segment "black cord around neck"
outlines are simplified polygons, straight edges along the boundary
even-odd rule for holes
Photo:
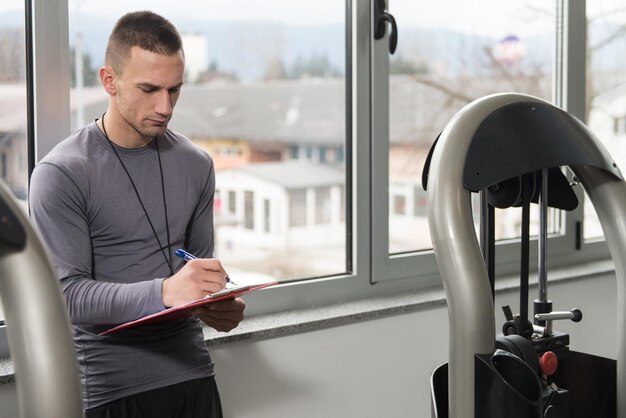
[[[122,160],[113,143],[107,134],[104,121],[105,113],[101,116],[102,131],[110,146],[128,177],[138,200],[143,210],[147,220],[151,228],[172,276],[174,273],[171,262],[171,248],[168,215],[164,182],[164,177],[158,141],[158,138],[154,137],[158,160],[161,180],[163,203],[165,218],[165,222],[167,238],[167,255],[154,226],[149,216],[145,206],[139,194],[136,186],[128,170]]]

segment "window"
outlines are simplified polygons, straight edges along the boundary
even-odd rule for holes
[[[340,163],[344,162],[345,155],[344,150],[342,147],[338,147],[336,148],[335,149],[335,154],[334,161]]]
[[[315,189],[315,224],[327,224],[331,222],[331,191],[330,187],[321,187]]]
[[[27,195],[27,188],[28,168],[26,163],[27,147],[27,112],[25,30],[24,25],[25,18],[24,1],[10,0],[4,3],[0,10],[3,14],[0,25],[0,153],[1,157],[0,164],[1,179],[19,200],[25,200]]]
[[[26,204],[27,190],[28,168],[25,157],[28,153],[27,140],[27,108],[25,30],[24,26],[25,18],[24,1],[9,0],[3,2],[0,8],[0,70],[0,179],[4,184],[18,199]],[[4,324],[4,314],[0,303],[0,325]]]
[[[305,146],[305,156],[306,160],[311,161],[313,160],[313,147],[309,145]]]
[[[441,8],[447,3],[450,8],[462,5],[467,8],[454,19],[441,15],[441,20],[428,17],[431,5],[407,0],[393,2],[393,7],[404,19],[403,36],[404,40],[389,64],[389,182],[401,182],[410,186],[421,186],[421,169],[430,146],[452,116],[466,104],[488,94],[505,91],[512,91],[534,95],[549,101],[552,99],[553,47],[555,3],[542,1],[500,3],[494,2],[483,3],[482,7],[449,0],[439,4]],[[414,236],[428,235],[422,218],[415,217],[412,227],[418,231]],[[391,247],[399,248],[395,236],[402,231],[390,222],[389,237]],[[431,248],[408,242],[400,248],[403,251]],[[500,217],[501,222],[513,223],[512,216]],[[489,14],[482,14],[482,8],[490,8]]]
[[[235,215],[236,213],[237,206],[236,201],[236,192],[234,191],[229,191],[228,194],[228,210],[230,214]]]
[[[587,3],[588,40],[587,57],[587,87],[588,95],[585,111],[588,126],[597,135],[621,170],[623,174],[626,173],[626,61],[622,52],[626,46],[626,8],[622,2],[611,0],[599,0]],[[590,200],[585,199],[584,238],[592,241],[602,237],[603,233],[596,213]]]
[[[390,278],[409,277],[415,270],[415,258],[423,251],[432,249],[427,219],[427,195],[414,192],[421,187],[422,168],[431,145],[454,114],[467,104],[485,95],[506,91],[525,93],[554,102],[554,75],[556,1],[470,3],[445,0],[436,4],[406,0],[390,1],[390,12],[396,16],[401,40],[394,55],[389,57],[388,46],[381,42],[374,47],[374,79],[387,87],[373,91],[373,114],[382,116],[373,120],[373,171],[379,173],[373,180],[374,236],[375,276]],[[519,221],[522,211],[496,210],[496,239],[515,238],[520,236]],[[557,233],[561,232],[562,223],[559,214],[552,214],[550,228]],[[453,17],[444,10],[456,10]],[[378,224],[380,220],[387,220],[383,226]],[[425,262],[424,273],[430,268]]]
[[[264,217],[263,215],[264,223],[264,232],[268,233],[271,232],[271,213],[270,206],[271,208],[271,203],[269,199],[265,199],[263,200],[264,204]]]
[[[307,195],[306,190],[290,190],[289,193],[289,226],[294,227],[305,226],[307,223]]]
[[[254,192],[250,191],[244,191],[244,227],[247,229],[253,230],[255,224],[254,220],[255,216],[254,205]]]
[[[569,0],[568,16],[561,16],[557,1],[500,2],[492,1],[473,3],[448,0],[436,3],[395,0],[388,3],[400,29],[396,55],[388,55],[388,39],[374,40],[371,34],[371,1],[344,0],[259,1],[249,0],[218,1],[112,0],[105,4],[75,0],[35,1],[37,8],[35,42],[39,49],[35,70],[37,118],[34,132],[39,158],[76,128],[102,115],[108,99],[96,77],[103,58],[106,38],[117,18],[129,10],[151,9],[168,17],[183,34],[187,59],[186,83],[170,126],[213,155],[221,210],[215,213],[216,253],[229,270],[300,283],[266,290],[273,301],[254,312],[296,308],[292,303],[313,304],[321,297],[330,302],[439,284],[426,218],[428,203],[419,181],[424,157],[436,135],[463,105],[483,95],[504,90],[530,93],[561,105],[580,117],[586,81],[577,76],[583,43],[570,33],[568,61],[556,47],[562,19],[585,20],[575,1]],[[623,48],[624,17],[614,0],[588,1],[590,32],[598,41],[600,28],[619,34],[604,51],[592,50],[589,86],[605,93],[625,83],[623,54],[611,52],[611,47]],[[0,60],[13,65],[21,76],[17,82],[7,82],[0,66],[0,124],[20,120],[12,96],[25,108],[23,49],[0,48]],[[586,207],[584,212],[551,215],[552,242],[551,249],[564,257],[575,252],[575,228],[581,224],[587,237],[600,236]],[[16,172],[14,191],[26,195],[27,158],[11,158],[4,135],[0,137],[4,182]],[[1,5],[0,45],[8,44],[11,30],[23,30],[23,1],[7,0]],[[590,120],[620,136],[626,115],[603,112],[608,95],[596,95],[590,102]],[[502,238],[515,238],[519,233],[515,215],[498,215]],[[515,239],[500,244],[497,255],[514,255]],[[13,131],[25,156],[26,130]],[[370,285],[388,279],[388,286]]]
[[[323,146],[319,147],[319,162],[322,163],[326,163],[328,160],[328,151],[326,146]]]
[[[287,213],[287,191],[296,179],[298,188],[316,188],[316,177],[323,176],[326,164],[317,152],[324,147],[343,149],[346,143],[345,83],[346,41],[346,2],[307,0],[298,2],[237,0],[227,2],[184,0],[174,3],[165,0],[129,2],[118,0],[102,3],[70,0],[68,4],[71,93],[72,101],[72,130],[99,117],[104,112],[108,98],[99,83],[96,70],[102,65],[106,39],[117,18],[127,11],[148,9],[166,16],[180,30],[186,54],[186,78],[170,128],[183,134],[212,155],[215,166],[217,187],[225,192],[224,210],[215,214],[216,251],[225,266],[241,270],[237,274],[264,275],[270,278],[275,270],[299,272],[288,280],[318,275],[317,269],[303,270],[299,258],[320,247],[323,233],[314,226],[309,240],[303,241],[290,236],[289,230],[280,237],[269,234],[270,209]],[[327,253],[341,253],[341,257],[327,256],[336,262],[327,269],[326,274],[347,273],[346,228],[345,222],[340,228],[342,239],[323,248]],[[288,228],[307,223],[304,211]],[[302,168],[290,164],[295,160],[301,165],[307,164],[306,177],[297,177]],[[346,171],[342,166],[341,185],[346,183]],[[292,257],[283,257],[278,249],[291,252]],[[327,211],[326,206],[312,209],[320,213]],[[272,201],[271,207],[266,208],[263,198]],[[238,208],[236,196],[242,199]],[[327,205],[323,198],[319,204]]]
[[[292,145],[288,147],[289,153],[289,158],[295,160],[299,159],[299,146]]]

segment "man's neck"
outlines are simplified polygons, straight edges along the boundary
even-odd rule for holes
[[[152,137],[146,137],[141,135],[124,121],[120,116],[119,119],[115,113],[108,110],[97,122],[98,126],[108,139],[116,145],[129,149],[140,148],[145,146],[150,143],[153,139]]]

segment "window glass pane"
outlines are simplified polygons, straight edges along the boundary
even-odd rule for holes
[[[28,172],[27,129],[27,103],[25,49],[25,13],[23,0],[4,0],[0,5],[0,179],[26,207]],[[4,314],[0,303],[0,324],[4,323]]]
[[[519,92],[533,95],[547,100],[551,100],[553,63],[555,36],[555,3],[551,1],[501,2],[497,1],[469,2],[457,0],[445,0],[438,2],[418,2],[411,0],[394,0],[390,5],[390,10],[397,20],[400,36],[396,53],[390,58],[389,209],[389,252],[394,253],[432,248],[427,223],[427,195],[421,191],[421,171],[430,146],[452,116],[466,104],[487,94],[503,92]],[[520,235],[516,221],[522,216],[515,214],[497,215],[496,238],[501,239]],[[551,215],[550,220],[558,219],[558,215]],[[558,223],[550,228],[558,230]]]
[[[602,142],[622,172],[626,174],[626,56],[623,52],[626,48],[626,7],[622,0],[596,0],[587,3],[588,38],[587,59],[587,108],[588,126]],[[602,237],[603,233],[596,213],[589,198],[585,198],[584,237],[590,239]]]
[[[238,269],[237,274],[264,274],[282,280],[342,273],[346,271],[346,231],[342,191],[345,185],[344,155],[346,124],[345,72],[346,50],[346,2],[332,0],[270,0],[262,2],[251,0],[109,1],[105,3],[69,0],[70,44],[72,59],[72,130],[101,116],[106,108],[108,98],[99,83],[96,73],[102,64],[107,37],[116,20],[127,11],[148,9],[167,17],[182,33],[186,56],[186,81],[169,127],[188,137],[212,156],[216,170],[216,187],[220,192],[221,211],[215,213],[215,254],[229,270]],[[331,191],[316,198],[317,187],[327,188]],[[320,259],[329,260],[323,264],[313,262]],[[325,222],[316,224],[316,216]]]

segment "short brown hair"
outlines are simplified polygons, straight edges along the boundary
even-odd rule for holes
[[[138,11],[128,13],[120,18],[113,29],[109,38],[105,55],[105,64],[111,67],[117,72],[121,72],[133,46],[155,53],[163,55],[171,55],[183,50],[181,37],[174,25],[166,19],[159,15],[150,11]]]

